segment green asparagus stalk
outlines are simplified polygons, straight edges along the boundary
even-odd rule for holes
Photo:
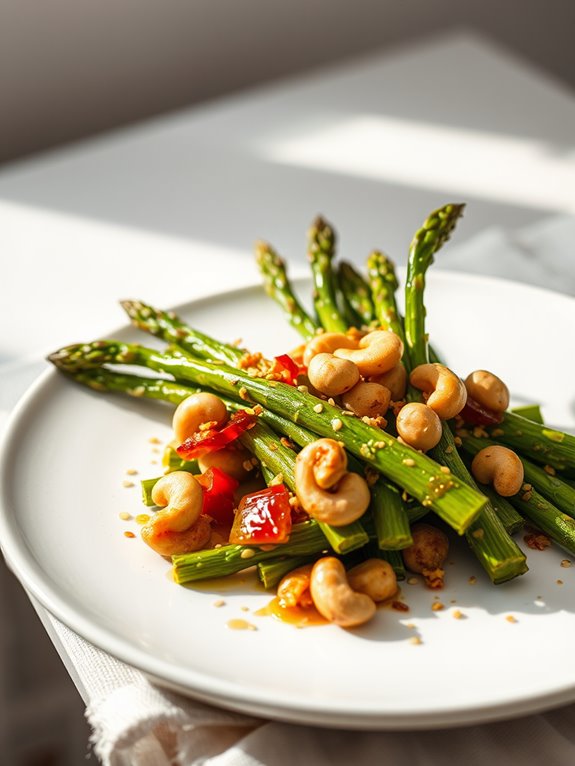
[[[372,494],[371,511],[373,517],[378,544],[380,549],[387,550],[397,550],[405,548],[414,543],[411,535],[409,518],[406,511],[405,504],[397,487],[388,482],[378,481],[371,489]]]
[[[508,534],[513,535],[520,531],[524,525],[524,518],[519,514],[508,500],[498,495],[496,491],[490,486],[483,486],[479,489],[488,497],[493,508]]]
[[[529,459],[537,463],[550,466],[558,471],[575,471],[575,436],[557,430],[511,412],[505,412],[501,423],[496,426],[486,428],[487,432],[498,442],[516,450]]]
[[[335,246],[335,235],[331,226],[322,218],[318,216],[313,223],[308,233],[308,256],[311,266],[314,288],[313,299],[316,312],[322,326],[326,331],[335,332],[346,332],[348,328],[347,323],[339,311],[337,299],[336,285],[332,265]]]
[[[287,275],[286,265],[284,261],[269,244],[260,241],[255,244],[256,261],[262,275],[265,289],[268,295],[280,305],[288,321],[300,334],[307,341],[316,334],[319,327],[300,304],[293,290]]]
[[[529,405],[523,405],[512,408],[511,412],[524,418],[543,425],[544,421],[540,405],[536,404],[531,404]]]
[[[230,544],[214,549],[208,549],[172,557],[174,580],[181,584],[197,580],[226,577],[270,559],[277,559],[280,546],[264,550],[258,547]],[[317,555],[329,551],[330,547],[318,524],[311,520],[293,525],[289,541],[281,545],[281,555],[293,557]]]
[[[448,204],[432,213],[424,222],[414,236],[410,246],[405,294],[406,309],[405,318],[405,336],[410,355],[411,366],[415,367],[428,362],[427,338],[425,330],[426,309],[424,303],[424,294],[427,270],[433,262],[435,254],[449,238],[464,209],[464,204]]]
[[[543,469],[519,454],[524,470],[525,483],[534,487],[536,491],[542,495],[559,509],[570,516],[575,518],[575,489],[554,475],[550,475]],[[477,454],[481,449],[496,446],[496,442],[488,439],[476,437],[470,434],[460,432],[463,449],[473,456]]]
[[[338,282],[343,299],[345,304],[349,306],[349,311],[356,320],[354,324],[358,327],[368,326],[375,320],[375,314],[374,307],[369,286],[366,282],[361,274],[356,270],[352,264],[345,261],[340,261],[337,271]]]
[[[376,318],[379,325],[386,329],[390,330],[399,336],[405,344],[405,336],[403,320],[397,306],[396,295],[399,285],[393,262],[381,251],[375,250],[369,254],[367,261],[368,278],[370,286]]]
[[[552,540],[572,554],[575,554],[575,519],[563,513],[534,489],[526,492],[520,492],[509,499],[519,512],[523,515],[535,526],[549,536]]]
[[[349,452],[371,465],[423,504],[436,512],[459,533],[463,533],[478,515],[486,502],[482,495],[457,481],[447,480],[440,467],[428,457],[399,442],[389,434],[358,419],[343,415],[341,410],[327,402],[323,403],[321,412],[317,412],[317,399],[309,394],[280,382],[251,377],[241,371],[203,361],[173,357],[141,346],[114,341],[96,341],[90,344],[77,344],[61,349],[50,356],[49,360],[65,372],[71,373],[108,364],[132,364],[141,365],[158,372],[171,373],[176,378],[204,387],[233,398],[239,397],[257,403],[305,427],[319,435],[340,439]]]
[[[219,360],[231,365],[237,365],[244,355],[246,351],[229,344],[223,343],[190,327],[172,311],[165,311],[157,309],[140,301],[132,300],[125,300],[120,302],[133,324],[137,328],[156,336],[167,342],[176,344],[195,356],[213,360]]]
[[[427,270],[433,262],[434,255],[449,237],[463,209],[463,205],[447,205],[431,214],[415,235],[410,247],[405,294],[405,336],[411,365],[415,367],[428,362],[428,339],[425,327],[426,311],[424,301],[424,291]],[[465,531],[466,539],[471,549],[493,582],[499,584],[527,572],[526,558],[514,541],[508,534],[492,506],[485,497],[486,503],[479,516]],[[452,477],[479,491],[477,486],[458,453],[453,435],[448,424],[444,422],[440,442],[431,452],[436,461],[449,468]],[[411,397],[421,400],[421,393],[411,388]]]
[[[296,556],[298,557],[278,558],[272,559],[260,562],[257,566],[257,574],[265,589],[270,589],[275,588],[286,575],[298,568],[314,562],[317,557],[311,556]]]

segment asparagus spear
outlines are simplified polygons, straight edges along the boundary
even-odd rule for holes
[[[167,342],[176,344],[195,356],[214,360],[216,359],[232,365],[237,365],[244,355],[246,351],[229,344],[223,343],[190,327],[172,311],[162,311],[140,301],[132,300],[124,300],[119,302],[130,318],[133,325],[140,329],[158,337]]]
[[[279,304],[289,322],[300,334],[307,341],[316,334],[319,327],[301,305],[294,293],[287,275],[285,262],[270,245],[259,240],[255,246],[256,261],[262,275],[267,294]]]
[[[464,532],[485,505],[485,497],[457,481],[448,480],[438,465],[428,457],[402,444],[389,434],[356,418],[343,415],[341,410],[327,402],[323,403],[322,412],[317,412],[317,398],[280,382],[251,377],[242,371],[204,361],[173,357],[141,346],[114,341],[96,341],[90,344],[77,344],[63,348],[51,355],[48,359],[61,369],[70,373],[109,364],[132,364],[141,365],[155,371],[173,374],[175,378],[187,381],[233,398],[237,397],[257,403],[305,427],[322,436],[337,437],[350,452],[371,465],[422,503],[437,513],[460,533]]]
[[[374,307],[369,286],[359,272],[355,269],[353,265],[344,261],[340,261],[337,272],[338,282],[344,303],[348,305],[351,312],[356,318],[356,327],[369,326],[375,318],[375,314]]]
[[[308,256],[311,266],[314,285],[313,301],[315,309],[322,327],[327,331],[334,332],[346,332],[349,327],[338,309],[336,287],[332,265],[335,246],[335,235],[331,226],[322,218],[318,216],[313,223],[308,233]]]
[[[399,286],[393,262],[382,252],[374,249],[369,255],[367,261],[368,276],[376,318],[379,324],[385,329],[389,329],[400,337],[405,344],[405,335],[403,321],[397,306],[396,295]]]
[[[551,428],[511,412],[505,412],[501,423],[496,426],[486,428],[487,432],[500,443],[515,449],[530,459],[540,464],[548,465],[559,471],[575,472],[575,436]]]
[[[428,362],[428,340],[425,328],[426,309],[424,303],[425,278],[427,270],[432,263],[434,255],[449,237],[463,209],[463,205],[446,205],[429,216],[414,237],[410,247],[405,294],[406,305],[405,326],[405,336],[411,364],[415,367]],[[502,523],[486,497],[486,503],[478,518],[469,526],[465,533],[468,544],[491,579],[496,584],[506,581],[526,572],[527,568],[525,556],[507,533]],[[448,467],[452,476],[478,491],[477,486],[458,453],[453,435],[448,425],[444,421],[440,443],[430,452],[436,461]],[[421,393],[411,388],[411,397],[421,400]]]
[[[571,553],[575,555],[575,519],[563,513],[534,489],[525,492],[521,492],[509,499],[517,510],[538,528],[549,536],[559,545]]]

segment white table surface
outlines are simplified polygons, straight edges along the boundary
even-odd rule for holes
[[[449,200],[468,202],[466,216],[457,233],[459,243],[492,226],[519,227],[555,214],[575,213],[575,98],[566,89],[484,41],[460,33],[388,55],[376,56],[162,118],[3,168],[0,172],[0,302],[4,328],[0,337],[0,381],[0,412],[5,419],[29,383],[45,368],[44,355],[61,344],[102,335],[125,321],[116,300],[135,296],[164,307],[257,279],[250,248],[256,238],[268,239],[297,266],[305,265],[305,229],[318,211],[333,221],[340,235],[340,253],[360,265],[371,247],[382,247],[403,265],[411,235],[426,213]],[[45,625],[74,679],[74,667],[43,609],[38,607]]]

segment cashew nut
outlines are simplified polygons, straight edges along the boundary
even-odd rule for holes
[[[441,568],[448,555],[449,547],[449,540],[442,530],[424,523],[414,524],[411,530],[413,542],[411,546],[402,550],[402,556],[406,567],[412,572],[425,574]]]
[[[492,482],[495,490],[500,496],[507,497],[514,495],[520,490],[524,480],[524,469],[522,461],[515,452],[503,446],[495,445],[484,448],[477,453],[472,461],[471,468],[474,477],[479,483],[488,484]]]
[[[163,476],[155,485],[152,491],[152,500],[157,505],[166,507],[156,513],[141,530],[142,539],[159,554],[168,556],[200,549],[206,545],[210,537],[211,529],[209,520],[201,514],[203,499],[201,486],[189,472],[177,471]]]
[[[427,401],[427,406],[434,410],[440,418],[446,420],[454,417],[464,408],[467,398],[467,391],[461,379],[446,366],[436,363],[430,363],[417,366],[411,373],[410,382],[415,387],[429,395]]]
[[[327,333],[322,333],[313,337],[306,345],[303,355],[304,366],[308,366],[315,355],[322,353],[332,353],[339,348],[347,348],[352,349],[357,348],[358,343],[357,340],[342,333],[329,332]]]
[[[414,448],[425,452],[438,444],[442,435],[442,425],[439,417],[434,410],[424,404],[416,402],[412,402],[403,406],[396,417],[396,428],[399,435],[404,442]]]
[[[476,370],[468,375],[464,382],[469,396],[480,404],[487,408],[496,412],[502,412],[506,410],[509,405],[510,394],[508,389],[504,382],[498,377],[492,373],[484,370]]]
[[[200,392],[189,396],[180,403],[173,414],[172,425],[176,439],[180,444],[193,434],[197,432],[203,424],[209,423],[222,424],[228,419],[228,412],[223,402],[216,395],[205,392]]]
[[[363,624],[372,618],[376,610],[375,602],[367,595],[354,591],[349,584],[344,566],[336,557],[325,557],[318,560],[313,566],[310,579],[310,590],[314,605],[323,617],[332,622],[343,627],[351,627]]]
[[[382,374],[391,370],[401,359],[403,352],[403,344],[400,338],[392,332],[384,330],[376,330],[367,334],[360,339],[358,348],[339,347],[333,352],[335,356],[352,361],[356,364],[363,378]]]
[[[384,601],[394,596],[397,592],[397,580],[396,575],[391,565],[382,559],[369,559],[352,568],[347,572],[347,576],[350,587],[355,591],[367,595],[376,603]]]
[[[350,390],[359,381],[360,375],[358,368],[354,363],[337,357],[329,353],[321,353],[314,356],[310,361],[307,373],[311,385],[319,392],[331,397],[338,396]]]
[[[343,395],[342,402],[345,409],[350,411],[360,417],[366,416],[372,418],[384,415],[388,409],[391,397],[390,391],[384,386],[374,382],[365,382],[361,381]]]
[[[294,570],[283,577],[278,586],[277,591],[277,597],[281,607],[310,607],[313,603],[310,591],[310,578],[313,564],[308,564]]]
[[[295,476],[296,494],[300,504],[308,514],[319,521],[336,526],[342,526],[353,522],[362,516],[370,503],[370,492],[366,481],[356,473],[347,472],[347,456],[341,443],[331,439],[323,438],[308,445],[296,456]]]
[[[391,397],[391,401],[396,402],[403,400],[406,394],[407,380],[407,373],[403,363],[399,363],[386,373],[371,378],[371,381],[382,385],[390,390]]]
[[[203,473],[211,467],[217,467],[236,480],[241,482],[249,477],[252,455],[247,450],[240,446],[235,444],[207,454],[198,458],[198,464],[201,472]]]

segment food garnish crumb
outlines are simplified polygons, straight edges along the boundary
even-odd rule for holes
[[[504,618],[510,623],[516,623],[518,622],[516,618],[512,615],[508,615]]]
[[[559,579],[557,579],[556,582],[557,585],[562,585],[564,584],[563,580]]]
[[[331,426],[333,431],[337,432],[338,431],[343,427],[343,423],[341,419],[337,418],[336,418],[331,421]]]
[[[435,601],[432,605],[431,607],[432,611],[440,611],[444,609],[444,605],[443,603],[439,601]]]
[[[408,629],[412,630],[416,628],[416,625],[412,623],[408,623],[404,626]]]
[[[402,460],[402,462],[403,464],[408,467],[414,467],[416,464],[414,459],[410,458],[406,458]]]
[[[139,472],[135,469],[127,469],[126,472],[127,475],[131,475],[131,476],[139,474],[137,473]]]
[[[124,480],[121,485],[125,488],[131,488],[135,486],[134,484],[135,483],[128,480]]]
[[[120,512],[119,514],[119,518],[124,521],[128,521],[132,519],[132,515],[127,512]]]
[[[157,437],[152,437],[149,439],[149,443],[152,444],[160,444],[162,443],[160,439]]]
[[[416,577],[409,577],[406,582],[407,582],[408,585],[415,585],[419,584],[419,579]]]
[[[477,581],[477,578],[474,576],[470,576],[468,579],[468,584],[471,585],[475,585]]]
[[[222,599],[219,599],[215,601],[214,600],[213,605],[214,607],[219,608],[224,606],[226,602]]]
[[[408,639],[409,643],[413,645],[418,645],[422,644],[422,640],[419,636],[413,636]]]
[[[564,568],[568,568],[572,566],[572,562],[571,561],[567,559],[563,559],[560,564],[561,567]]]
[[[465,616],[459,609],[455,609],[452,614],[453,618],[458,620],[466,618],[465,617]]]
[[[136,536],[133,532],[129,531],[125,531],[124,534],[124,536],[131,539],[136,537]]]

